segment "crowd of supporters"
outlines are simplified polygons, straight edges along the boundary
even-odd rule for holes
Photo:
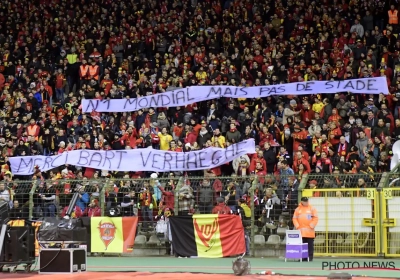
[[[272,194],[287,203],[303,175],[313,173],[330,174],[366,174],[360,181],[350,182],[347,186],[370,186],[377,181],[372,174],[390,170],[393,142],[400,137],[399,111],[400,107],[400,49],[398,3],[394,1],[351,1],[233,0],[95,1],[5,0],[0,3],[0,157],[1,171],[0,200],[9,200],[15,186],[10,181],[29,179],[33,176],[12,176],[8,160],[12,156],[53,155],[79,149],[99,150],[152,148],[179,152],[203,149],[211,146],[224,147],[252,137],[257,141],[256,154],[241,157],[230,163],[206,171],[184,172],[190,176],[202,176],[214,182],[216,176],[235,174],[236,178],[256,174],[260,179],[259,197]],[[256,99],[241,99],[222,98],[174,108],[150,108],[127,113],[81,113],[81,99],[111,99],[146,96],[193,85],[219,85],[254,86],[317,80],[337,80],[385,76],[391,93],[375,95],[349,93],[272,96]],[[36,169],[33,178],[40,181],[65,179],[128,178],[149,178],[150,172],[118,172],[66,166],[46,172]],[[128,185],[124,194],[142,199],[143,206],[147,206],[146,185],[135,189]],[[48,195],[38,195],[38,206],[55,200],[54,184],[42,183]],[[342,187],[340,180],[333,175],[320,182],[309,182],[312,187]],[[217,201],[202,205],[198,200],[191,202],[201,208],[199,212],[210,212]],[[96,193],[96,185],[89,191],[82,182],[83,189],[73,187],[74,191]],[[86,198],[82,213],[89,204],[94,207],[98,201]],[[158,202],[164,192],[174,192],[173,187],[159,192]],[[281,178],[272,188],[268,179]],[[55,208],[47,207],[47,215],[54,215]],[[221,190],[230,190],[229,184],[222,184]],[[133,204],[129,198],[119,203]]]

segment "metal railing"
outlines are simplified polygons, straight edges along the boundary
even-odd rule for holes
[[[250,237],[250,253],[254,256],[283,255],[285,231],[292,228],[292,216],[301,196],[311,197],[312,204],[318,209],[320,221],[316,231],[317,236],[315,242],[316,255],[357,256],[400,256],[400,233],[397,229],[396,220],[400,212],[394,208],[400,201],[400,168],[396,168],[393,172],[378,174],[311,174],[298,178],[294,176],[280,176],[268,175],[261,177],[254,176],[208,177],[184,177],[124,179],[108,178],[73,180],[21,181],[16,180],[5,184],[11,193],[13,200],[21,210],[19,215],[23,218],[62,217],[74,193],[78,192],[82,195],[73,214],[74,217],[89,216],[127,216],[136,215],[139,219],[137,236],[145,236],[144,242],[135,244],[135,248],[150,249],[158,248],[158,253],[154,250],[149,254],[157,254],[169,247],[164,245],[164,240],[157,235],[157,220],[165,211],[170,211],[177,215],[205,214],[212,213],[221,198],[234,213],[239,199],[243,197],[251,210],[251,223],[246,229]]]

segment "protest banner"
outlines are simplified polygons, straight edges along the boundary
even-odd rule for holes
[[[157,172],[180,171],[201,170],[210,169],[231,161],[243,155],[255,153],[255,143],[254,138],[231,145],[226,148],[218,148],[212,147],[201,150],[186,152],[177,152],[156,150],[151,148],[128,150],[109,150],[105,151],[85,150],[78,150],[67,152],[53,156],[32,156],[12,157],[9,159],[11,166],[12,173],[15,175],[29,175],[34,173],[36,165],[43,172],[47,171],[66,164],[83,167],[88,167],[96,169],[127,172],[132,171],[152,171]]]
[[[248,87],[224,86],[194,86],[143,97],[127,99],[113,99],[109,100],[85,99],[82,102],[82,112],[89,113],[93,111],[100,112],[129,112],[151,107],[155,108],[160,107],[174,107],[183,106],[199,102],[223,97],[230,98],[261,98],[273,95],[298,95],[328,93],[349,92],[367,94],[378,94],[382,93],[386,94],[389,92],[386,77],[378,77],[374,78],[370,78],[354,79],[338,81],[313,81],[262,86]]]

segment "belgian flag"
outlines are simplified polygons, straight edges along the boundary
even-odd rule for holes
[[[240,216],[232,215],[204,214],[189,216],[175,216],[169,218],[172,237],[173,250],[180,256],[189,257],[218,258],[242,254],[246,251],[245,247],[244,230]]]

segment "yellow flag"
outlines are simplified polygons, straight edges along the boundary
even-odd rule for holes
[[[113,253],[119,253],[123,252],[124,242],[122,219],[122,217],[92,217],[90,221],[91,223],[91,252],[104,253],[104,252]]]
[[[217,214],[209,214],[207,215],[193,215],[193,224],[194,228],[195,238],[197,249],[197,257],[219,258],[223,258],[223,252],[222,245],[220,237],[220,227]]]

